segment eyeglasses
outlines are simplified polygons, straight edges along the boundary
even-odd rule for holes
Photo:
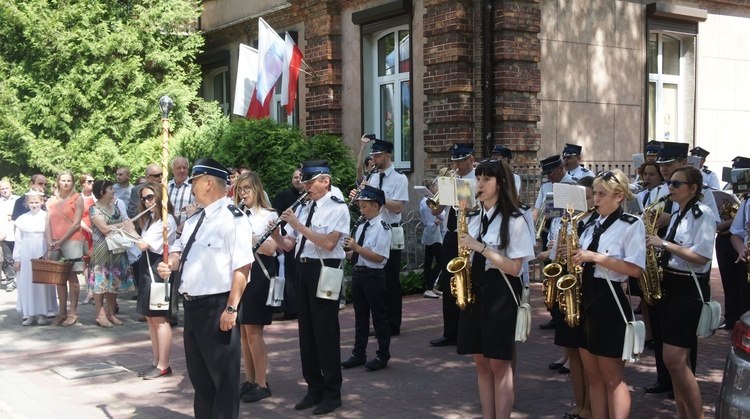
[[[86,182],[84,183],[93,184],[94,182],[94,180],[93,179],[89,179],[84,181]]]
[[[144,204],[145,203],[148,201],[153,201],[155,197],[155,195],[154,194],[150,194],[146,196],[141,198],[141,200]]]
[[[163,173],[161,171],[160,173],[154,174],[149,174],[148,176],[157,178],[161,178]]]
[[[681,187],[683,184],[687,185],[691,185],[692,183],[684,181],[676,180],[667,180],[666,183],[668,187],[672,187],[676,189]]]
[[[253,190],[252,186],[246,186],[244,187],[239,188],[239,189],[240,192],[247,195],[248,194],[253,191]]]
[[[597,176],[597,178],[601,178],[605,181],[609,181],[612,179],[617,183],[619,184],[620,182],[614,173],[610,171],[606,171],[608,172],[600,172]]]

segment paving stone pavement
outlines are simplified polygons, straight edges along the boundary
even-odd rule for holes
[[[15,310],[16,293],[0,292],[0,418],[169,418],[192,417],[193,391],[186,372],[182,335],[182,315],[174,333],[172,359],[173,376],[151,381],[140,380],[134,373],[150,365],[151,353],[147,325],[139,322],[130,293],[119,296],[120,316],[126,325],[107,329],[94,325],[94,305],[80,306],[80,324],[68,328],[45,326],[21,327],[21,316]],[[363,418],[481,418],[474,367],[469,356],[456,355],[454,346],[439,348],[430,347],[427,342],[442,334],[441,301],[415,295],[404,298],[402,334],[392,339],[391,350],[393,357],[384,371],[368,372],[363,367],[343,371],[343,406],[330,417]],[[518,357],[515,378],[516,394],[512,418],[559,418],[571,408],[573,402],[569,376],[550,371],[546,365],[558,359],[561,350],[553,345],[553,331],[542,331],[537,326],[550,318],[543,307],[540,284],[532,284],[533,325],[530,340],[517,346]],[[270,418],[311,416],[311,410],[296,412],[292,406],[304,396],[305,388],[300,369],[296,321],[277,320],[264,331],[269,353],[269,381],[274,396],[252,404],[241,403],[240,416]],[[626,378],[632,397],[631,418],[675,417],[674,402],[663,395],[646,395],[641,388],[655,382],[653,351],[647,351],[638,362],[626,365]],[[712,416],[730,343],[727,331],[718,331],[715,337],[699,339],[698,376],[706,416]],[[343,360],[349,356],[354,339],[352,306],[348,305],[340,314]],[[713,269],[711,282],[713,299],[723,303],[723,295],[717,269]],[[113,373],[89,377],[94,368],[108,367]],[[369,342],[370,358],[374,356],[376,342],[373,337]],[[85,378],[68,379],[72,372]]]

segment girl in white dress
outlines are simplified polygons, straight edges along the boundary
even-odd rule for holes
[[[24,319],[22,325],[27,326],[32,325],[35,320],[38,325],[47,325],[46,314],[56,312],[58,307],[55,287],[50,285],[34,284],[32,278],[31,259],[41,258],[45,254],[47,247],[45,238],[46,212],[41,210],[44,201],[42,192],[31,191],[26,194],[26,203],[31,211],[17,218],[15,225],[14,269],[18,272],[17,279],[18,292],[17,309]]]

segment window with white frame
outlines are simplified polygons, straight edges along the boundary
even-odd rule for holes
[[[274,89],[274,94],[270,106],[270,117],[279,123],[286,123],[295,126],[299,125],[298,112],[298,104],[299,92],[295,97],[293,110],[291,114],[287,114],[287,109],[281,105],[282,95],[282,89],[284,81],[283,75],[279,77]]]
[[[382,23],[374,27],[363,27],[363,85],[364,97],[363,104],[365,132],[374,133],[377,137],[394,143],[393,163],[396,168],[408,171],[412,169],[413,154],[411,84],[410,29],[408,23],[386,27]]]
[[[228,76],[228,67],[220,67],[210,72],[207,77],[206,84],[206,93],[205,98],[210,101],[216,101],[225,115],[229,114]]]
[[[649,35],[647,64],[648,68],[648,121],[647,134],[648,140],[684,142],[691,143],[693,139],[694,68],[694,56],[695,36],[661,31],[651,31]]]

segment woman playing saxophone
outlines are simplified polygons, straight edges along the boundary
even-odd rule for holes
[[[626,327],[618,303],[625,308],[625,315],[629,321],[633,319],[632,311],[628,309],[629,303],[620,284],[626,282],[629,276],[639,276],[645,265],[645,229],[641,219],[623,212],[625,200],[634,198],[628,189],[627,177],[619,170],[598,175],[593,182],[594,202],[598,216],[595,223],[587,225],[580,236],[580,249],[574,252],[573,261],[576,265],[583,265],[582,282],[582,309],[579,339],[579,351],[590,386],[592,414],[594,418],[606,417],[628,418],[630,410],[630,394],[624,378],[624,362],[621,358]],[[616,301],[609,286],[606,281],[611,281],[617,297]]]
[[[480,204],[479,214],[467,218],[469,233],[460,233],[459,246],[466,247],[473,251],[471,281],[477,301],[460,313],[457,346],[458,354],[472,354],[477,370],[480,400],[484,418],[506,418],[510,416],[514,400],[512,361],[515,349],[515,329],[517,310],[516,300],[520,300],[522,287],[521,275],[523,262],[534,257],[533,241],[525,220],[508,189],[514,187],[512,172],[508,166],[500,161],[481,162],[476,169],[476,190]],[[505,273],[512,289],[508,285],[501,272]]]

